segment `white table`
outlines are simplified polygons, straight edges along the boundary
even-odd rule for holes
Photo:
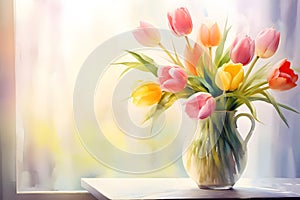
[[[188,199],[211,198],[252,198],[293,197],[300,198],[300,179],[271,178],[269,179],[240,179],[236,184],[232,190],[207,190],[199,189],[197,185],[189,178],[81,178],[81,186],[98,199]]]

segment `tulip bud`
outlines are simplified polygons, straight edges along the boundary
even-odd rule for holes
[[[280,32],[278,32],[273,28],[268,28],[261,31],[256,38],[255,45],[255,54],[261,58],[268,58],[274,55],[278,47],[280,39]]]
[[[204,119],[210,116],[214,111],[216,107],[216,102],[214,98],[208,93],[200,92],[198,92],[189,97],[185,106],[185,111],[190,118],[197,119]]]
[[[288,90],[297,86],[296,82],[298,79],[298,75],[294,73],[294,71],[290,68],[290,64],[292,64],[286,59],[284,59],[277,63],[276,67],[272,72],[268,78],[269,87],[272,89],[282,91]]]
[[[236,37],[232,45],[231,44],[230,55],[231,60],[235,63],[240,63],[244,65],[246,65],[252,60],[254,53],[255,48],[255,44],[253,40],[248,36],[241,36],[241,35]]]
[[[206,47],[211,47],[216,46],[220,43],[221,39],[221,33],[219,28],[217,24],[218,23],[216,23],[209,27],[205,24],[202,24],[200,28],[199,36],[200,36],[199,38],[202,44]]]
[[[175,35],[179,37],[181,36],[185,36],[191,33],[193,26],[192,20],[189,11],[185,8],[182,7],[177,9],[173,12],[170,12],[167,14],[169,25],[170,28]]]
[[[149,82],[145,83],[136,88],[131,95],[133,102],[136,106],[149,106],[155,104],[159,102],[162,96],[162,92],[160,87],[159,84],[152,82]]]
[[[162,89],[165,91],[175,93],[180,91],[184,89],[187,83],[187,79],[188,77],[185,71],[181,68],[177,66],[164,66],[159,68],[157,73],[158,75],[158,79]]]
[[[227,91],[232,91],[238,88],[244,78],[244,71],[242,67],[242,64],[238,63],[239,64],[227,63],[229,64],[224,64],[222,67],[218,68],[215,78],[215,82],[218,87],[222,90]]]
[[[194,75],[200,75],[202,74],[198,74],[197,69],[198,66],[198,70],[202,69],[205,67],[203,66],[199,66],[200,61],[201,57],[205,63],[202,64],[205,64],[207,67],[209,64],[209,59],[207,59],[209,56],[207,52],[197,43],[195,43],[193,47],[186,46],[185,50],[184,51],[184,59],[185,67]]]
[[[141,20],[140,25],[137,29],[133,31],[133,34],[136,40],[141,44],[148,47],[152,47],[156,46],[160,43],[161,39],[161,37],[159,31],[152,25],[146,22],[142,21]]]

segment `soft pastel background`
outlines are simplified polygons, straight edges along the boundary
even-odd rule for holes
[[[76,78],[82,64],[92,51],[103,42],[115,35],[134,29],[138,24],[140,20],[146,20],[161,28],[168,29],[166,13],[180,6],[184,6],[189,9],[195,25],[191,37],[195,37],[199,26],[202,21],[207,21],[207,17],[218,22],[222,28],[227,16],[232,28],[229,38],[233,38],[237,32],[246,33],[253,37],[263,28],[272,26],[281,32],[281,41],[279,50],[270,60],[274,62],[286,56],[296,68],[300,66],[300,38],[300,3],[296,0],[227,0],[178,1],[166,0],[115,0],[105,1],[89,0],[85,1],[73,0],[15,0],[15,29],[16,53],[15,57],[16,99],[17,167],[18,190],[22,191],[27,190],[80,190],[80,177],[124,177],[130,176],[169,177],[186,176],[180,160],[169,166],[156,172],[138,175],[118,172],[97,162],[84,148],[80,142],[73,119],[73,92]],[[249,144],[248,164],[243,177],[300,177],[300,148],[298,144],[300,137],[299,131],[300,117],[294,113],[284,112],[290,124],[289,129],[282,123],[272,107],[258,103],[258,116],[264,124],[258,124]],[[274,93],[278,100],[300,110],[300,87],[283,93]],[[117,145],[126,146],[126,141],[122,137],[114,140]],[[247,122],[241,121],[240,126],[242,131],[246,131],[248,127]],[[108,91],[112,89],[107,86]],[[101,94],[97,93],[99,99]]]

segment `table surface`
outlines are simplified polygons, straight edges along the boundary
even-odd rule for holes
[[[189,178],[81,178],[81,186],[98,199],[188,199],[211,198],[275,198],[279,197],[282,198],[286,197],[289,198],[293,197],[300,198],[300,178],[276,178],[254,179],[240,179],[231,190],[207,190],[199,189],[197,185]]]

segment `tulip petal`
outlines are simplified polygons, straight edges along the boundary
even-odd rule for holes
[[[242,69],[233,77],[232,82],[230,87],[230,91],[232,91],[238,88],[239,86],[242,82],[244,78],[244,72]]]
[[[136,106],[149,106],[158,103],[161,98],[162,94],[160,87],[157,83],[152,82],[148,82],[141,85],[134,90],[131,95],[132,101]]]
[[[198,116],[199,119],[204,119],[211,115],[215,109],[216,108],[216,104],[215,100],[211,97],[207,98],[206,101],[205,106],[204,104],[202,108],[201,108],[199,113]]]
[[[261,31],[256,38],[255,43],[255,54],[260,57],[263,58],[268,58],[272,56],[276,51],[278,47],[280,39],[280,33],[278,32],[273,28],[268,28]]]
[[[226,91],[229,90],[231,81],[232,78],[230,73],[228,72],[223,71],[221,68],[219,68],[216,76],[215,82],[218,87],[222,90]]]
[[[143,21],[142,22],[141,20],[140,25],[137,29],[133,31],[133,35],[137,41],[141,44],[145,46],[153,47],[158,45],[160,43],[161,37],[159,32],[153,25]]]
[[[284,59],[282,60],[276,64],[276,66],[268,78],[269,87],[274,90],[285,91],[283,90],[288,90],[297,86],[296,82],[298,79],[298,75],[294,73],[294,71],[290,68],[290,64],[292,64],[286,59]]]
[[[210,45],[209,36],[210,35],[209,30],[207,26],[208,25],[202,24],[200,28],[200,40],[203,45],[207,47],[211,46]]]
[[[163,90],[169,92],[176,93],[182,90],[183,90],[187,83],[187,75],[185,71],[181,68],[177,66],[163,66],[158,69],[158,80]]]
[[[189,97],[186,103],[185,107],[185,111],[190,118],[199,119],[203,119],[209,116],[214,112],[216,105],[215,99],[208,93],[200,92],[198,92]]]
[[[282,91],[288,90],[293,88],[297,86],[297,84],[293,82],[289,81],[286,80],[288,79],[281,77],[277,77],[279,78],[272,79],[269,83],[270,88],[275,90]]]
[[[211,28],[210,31],[210,37],[209,35],[210,41],[210,45],[213,46],[217,46],[219,43],[221,39],[221,33],[219,28],[216,22]]]
[[[184,36],[190,34],[192,30],[193,26],[190,14],[186,8],[185,8],[182,7],[177,9],[173,12],[169,12],[167,16],[168,18],[169,26],[174,34],[178,36]]]

